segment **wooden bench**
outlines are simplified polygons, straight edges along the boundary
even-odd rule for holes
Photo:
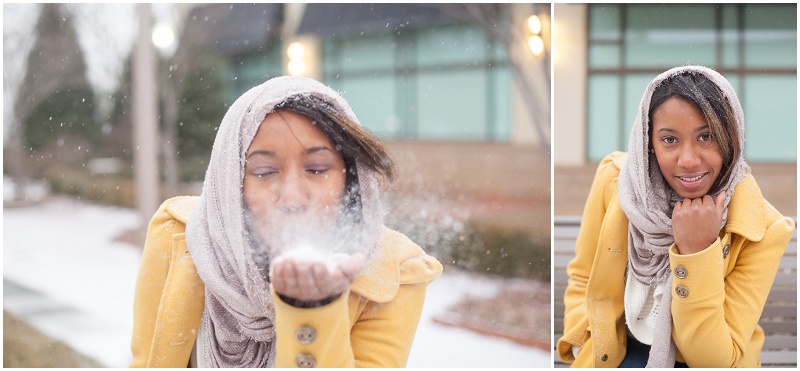
[[[795,229],[792,238],[782,259],[771,291],[759,322],[767,335],[761,355],[762,367],[787,367],[796,368],[797,364],[797,230]],[[580,216],[554,216],[554,245],[553,265],[554,269],[554,308],[553,316],[554,340],[553,349],[556,368],[569,366],[561,363],[555,352],[555,346],[563,331],[564,302],[563,297],[567,284],[566,266],[574,256],[576,239],[580,228]]]

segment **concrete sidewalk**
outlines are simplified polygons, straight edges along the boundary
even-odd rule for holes
[[[52,338],[63,341],[76,351],[97,361],[105,367],[127,367],[130,360],[129,353],[126,346],[130,339],[121,339],[120,334],[130,333],[128,328],[112,321],[107,321],[87,313],[30,288],[9,280],[4,277],[3,282],[3,305],[5,310],[37,329],[43,330],[46,335]]]

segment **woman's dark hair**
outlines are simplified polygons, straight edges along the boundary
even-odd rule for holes
[[[344,201],[347,206],[353,207],[361,203],[358,194],[358,173],[356,165],[357,161],[380,176],[379,182],[386,188],[395,181],[397,176],[397,169],[393,160],[380,139],[367,129],[348,119],[343,113],[339,112],[329,103],[323,99],[310,94],[291,96],[285,101],[275,106],[275,110],[282,109],[303,115],[310,119],[334,144],[343,157],[346,169],[345,192],[347,196]]]
[[[687,71],[664,79],[654,91],[650,101],[648,117],[648,132],[652,137],[647,139],[652,149],[653,114],[661,105],[669,99],[675,97],[682,99],[691,104],[700,111],[709,127],[712,140],[716,143],[722,156],[722,163],[721,174],[717,178],[711,188],[710,194],[715,194],[719,192],[722,185],[726,184],[731,174],[734,162],[739,158],[743,150],[738,139],[740,134],[733,109],[727,98],[719,87],[702,73]]]

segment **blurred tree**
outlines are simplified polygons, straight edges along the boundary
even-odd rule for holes
[[[94,98],[93,91],[86,77],[86,66],[83,53],[78,42],[71,12],[61,4],[43,4],[35,30],[36,40],[27,60],[27,70],[14,104],[15,121],[18,126],[17,131],[24,135],[14,142],[16,163],[28,170],[39,171],[52,162],[52,158],[63,161],[80,161],[91,145],[95,144],[100,128],[94,118]],[[69,148],[71,144],[80,143],[74,148]],[[61,156],[66,152],[70,152],[71,156]],[[40,175],[28,172],[28,176]],[[20,155],[29,152],[28,156]]]
[[[224,85],[221,76],[220,69],[224,68],[224,62],[220,57],[211,53],[206,53],[203,58],[199,58],[191,68],[185,79],[184,88],[181,94],[179,112],[177,120],[177,151],[179,155],[180,163],[187,168],[182,172],[184,181],[202,181],[218,127],[227,109],[225,102]]]
[[[223,87],[218,68],[224,64],[211,48],[210,33],[206,24],[189,19],[192,5],[176,5],[178,35],[176,52],[164,61],[167,66],[162,66],[161,90],[162,98],[162,149],[167,197],[179,194],[178,184],[181,180],[181,173],[189,175],[182,180],[202,180],[206,162],[210,154],[217,127],[225,112]],[[181,165],[188,167],[188,171],[181,171]]]

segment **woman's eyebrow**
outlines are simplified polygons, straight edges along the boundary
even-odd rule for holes
[[[248,159],[256,155],[258,155],[270,157],[277,157],[277,155],[275,152],[266,150],[256,150],[246,155],[246,159]]]
[[[673,133],[677,132],[677,130],[669,128],[662,128],[657,131],[658,132],[669,132]],[[693,131],[697,132],[707,130],[709,127],[709,125],[705,125],[703,126],[699,127]]]
[[[309,155],[318,152],[323,151],[327,151],[335,154],[336,152],[334,151],[330,148],[326,146],[316,146],[305,150],[305,154]]]

